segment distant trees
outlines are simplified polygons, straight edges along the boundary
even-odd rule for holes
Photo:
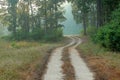
[[[8,13],[10,14],[9,17],[9,22],[10,22],[9,26],[9,30],[13,32],[14,36],[16,36],[16,32],[17,22],[17,13],[16,15],[17,4],[19,0],[13,0],[15,1],[11,0],[7,0],[8,2]]]
[[[61,25],[58,23],[60,19],[65,19],[63,15],[63,11],[60,9],[60,5],[65,1],[63,0],[58,0],[60,1],[56,0],[47,0],[45,1],[39,1],[39,5],[40,4],[42,3],[46,5],[40,5],[38,6],[42,6],[38,9],[41,14],[42,15],[38,15],[41,17],[42,21],[44,21],[45,25],[44,23],[45,28],[44,26],[45,33],[45,37],[48,38],[50,37],[53,38],[56,36],[57,38],[56,32],[57,32],[58,29],[58,32],[63,30],[61,30],[62,25]],[[59,37],[63,36],[62,35],[62,32],[59,33],[61,34],[58,34],[62,36],[58,36]]]
[[[91,7],[90,7],[92,3],[92,0],[74,0],[76,1],[72,0],[73,6],[76,6],[78,8],[75,10],[73,10],[73,13],[75,17],[77,13],[79,17],[80,14],[82,16],[80,17],[82,19],[84,31],[84,35],[88,34],[87,33],[87,28],[89,21],[88,23],[89,19],[88,21],[89,14]],[[78,20],[82,21],[80,19]]]
[[[82,19],[84,30],[84,35],[86,35],[86,33],[91,36],[93,41],[100,44],[105,47],[111,50],[116,51],[120,51],[120,30],[119,23],[120,25],[120,20],[119,16],[120,16],[119,10],[120,6],[119,7],[120,3],[120,0],[68,0],[71,1],[73,4],[73,14],[77,22],[81,22]],[[79,12],[81,13],[78,13]]]
[[[82,19],[84,30],[84,32],[85,36],[87,32],[86,31],[88,30],[86,30],[88,26],[96,26],[94,27],[98,28],[102,26],[106,23],[110,21],[110,16],[112,12],[113,11],[117,8],[120,2],[120,0],[114,0],[116,1],[110,0],[68,0],[71,1],[73,4],[73,12],[74,16],[76,16],[80,15],[80,17],[80,19],[79,19],[76,18],[77,22],[82,21],[80,20],[81,19]],[[81,13],[79,14],[78,12],[80,11]],[[76,6],[77,8],[74,7]]]
[[[37,39],[39,40],[44,38],[45,39],[49,38],[54,40],[58,38],[58,39],[62,37],[62,25],[59,24],[59,20],[61,19],[65,19],[63,15],[63,11],[60,8],[60,4],[61,4],[65,1],[63,0],[7,0],[8,4],[8,14],[9,15],[5,16],[5,20],[9,21],[8,22],[8,29],[11,33],[12,31],[12,38],[16,40],[29,39]]]

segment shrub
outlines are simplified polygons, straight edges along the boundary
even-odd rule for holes
[[[44,30],[40,28],[37,28],[33,29],[33,30],[30,34],[30,38],[34,40],[41,40],[43,38],[44,34]]]
[[[47,28],[47,30],[45,34],[45,30],[46,29],[37,27],[35,28],[31,31],[32,32],[27,33],[21,30],[18,30],[16,33],[16,35],[12,34],[11,35],[9,39],[14,41],[18,40],[16,41],[27,40],[36,40],[49,41],[59,41],[62,37],[63,36],[63,32],[61,31],[63,31],[61,27],[59,28]]]
[[[120,18],[120,6],[118,9],[113,12],[112,16],[112,20],[107,24],[100,29],[96,35],[95,39],[96,39],[98,43],[99,43],[103,46],[110,49],[111,50],[116,51],[120,51],[120,20],[119,22]]]
[[[95,38],[94,38],[97,32],[97,28],[93,26],[92,27],[88,27],[87,31],[93,42],[96,42]]]
[[[49,30],[45,36],[44,35],[44,40],[49,41],[58,41],[62,38],[63,34],[62,30],[63,31],[61,28],[56,28],[52,30]]]
[[[12,40],[18,40],[16,41],[25,40],[29,38],[29,34],[27,34],[27,33],[20,30],[19,29],[16,33],[15,37],[13,33],[11,37],[12,37]]]

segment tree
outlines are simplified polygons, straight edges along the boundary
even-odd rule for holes
[[[15,1],[11,0],[7,0],[8,4],[8,13],[10,14],[9,19],[9,24],[10,22],[9,28],[10,32],[11,30],[14,35],[15,36],[16,36],[16,32],[17,22],[17,17],[16,10],[17,4],[19,0],[13,0]]]
[[[117,7],[118,9],[118,6],[120,2],[120,0],[96,0],[97,8],[97,27],[103,26],[103,25],[111,20],[110,16],[113,10],[114,11]]]
[[[72,0],[71,0],[74,5],[77,5],[78,11],[76,12],[79,12],[80,10],[82,17],[81,16],[83,24],[84,31],[84,35],[88,34],[87,33],[87,29],[86,31],[88,20],[88,13],[90,10],[90,5],[92,1],[93,0],[74,0],[76,1]]]
[[[9,31],[11,31],[13,36],[12,37],[16,40],[28,39],[32,39],[32,38],[36,39],[37,38],[33,36],[38,36],[39,40],[42,36],[42,38],[47,37],[52,38],[50,37],[54,38],[58,36],[60,34],[61,36],[62,32],[61,34],[62,29],[60,28],[63,26],[59,24],[59,20],[62,19],[64,19],[63,12],[64,11],[59,8],[61,7],[60,5],[65,1],[63,0],[7,0],[8,4],[8,11],[9,15],[8,16],[7,15],[5,19],[7,19],[9,23],[8,25],[9,27]]]
[[[96,1],[97,3],[97,27],[98,29],[101,25],[102,27],[103,22],[101,21],[103,21],[102,17],[103,19],[102,10],[102,0],[98,0]]]

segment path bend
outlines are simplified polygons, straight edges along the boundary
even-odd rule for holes
[[[94,80],[94,75],[90,70],[87,65],[84,61],[80,56],[79,53],[75,48],[79,45],[80,45],[82,41],[81,40],[80,38],[76,37],[68,37],[72,40],[71,41],[69,44],[62,47],[60,47],[54,50],[47,65],[47,68],[45,74],[43,76],[43,80],[64,80],[65,73],[64,75],[62,69],[63,61],[61,60],[62,58],[62,54],[64,50],[64,48],[68,48],[68,52],[70,56],[69,55],[71,63],[75,71],[75,80]]]

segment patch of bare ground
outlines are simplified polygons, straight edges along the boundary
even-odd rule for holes
[[[85,61],[92,71],[96,73],[95,78],[95,80],[120,80],[120,69],[118,67],[114,66],[112,66],[112,61],[110,61],[110,60],[103,57],[97,55],[93,55],[93,53],[91,53],[91,51],[88,51],[89,53],[86,54],[82,49],[79,48],[81,47],[77,47],[78,52],[79,50],[80,55]],[[83,39],[82,37],[82,42],[83,40],[82,44],[86,43],[86,41],[88,41],[86,37],[84,37]]]
[[[62,67],[63,71],[63,73],[65,76],[64,75],[64,80],[75,80],[75,72],[70,60],[70,56],[68,52],[68,48],[65,48],[64,50],[62,59],[64,63],[63,63]]]

